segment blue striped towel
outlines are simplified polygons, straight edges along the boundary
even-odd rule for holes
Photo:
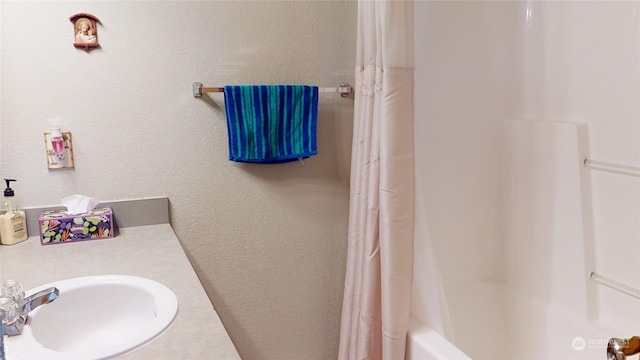
[[[229,146],[229,159],[238,162],[267,163],[281,163],[308,157],[317,154],[316,130],[318,105],[318,87],[301,85],[235,85],[224,87],[225,101]]]

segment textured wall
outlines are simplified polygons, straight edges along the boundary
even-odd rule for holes
[[[349,166],[353,102],[334,95],[321,94],[319,121],[319,155],[300,163],[266,166],[237,164],[227,161],[227,138],[222,94],[193,99],[190,83],[197,80],[208,86],[245,83],[301,83],[335,86],[341,81],[353,82],[356,14],[356,2],[5,2],[1,2],[2,82],[0,137],[1,153],[0,176],[18,178],[15,189],[25,207],[56,205],[63,196],[77,192],[105,200],[166,196],[170,198],[171,222],[242,357],[249,359],[319,359],[336,357],[346,248]],[[76,170],[47,171],[42,135],[54,122],[73,133]],[[102,48],[88,53],[75,49],[69,16],[82,12],[93,13],[103,22],[97,32]]]

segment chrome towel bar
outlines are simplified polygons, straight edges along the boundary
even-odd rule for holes
[[[224,92],[224,87],[204,87],[202,83],[198,82],[194,82],[192,85],[193,96],[197,98],[202,96],[204,92],[205,93],[209,93],[216,92],[214,93]],[[349,93],[353,91],[352,87],[347,83],[341,83],[339,87],[319,87],[317,91],[324,93],[339,93],[343,97],[347,97]]]

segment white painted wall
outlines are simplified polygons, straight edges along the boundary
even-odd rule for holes
[[[418,202],[425,210],[416,214],[421,232],[415,241],[428,238],[424,232],[429,231],[445,288],[480,280],[509,281],[511,286],[529,291],[531,296],[565,306],[570,296],[562,296],[566,281],[583,282],[574,286],[581,288],[586,280],[585,265],[630,286],[640,288],[640,184],[637,178],[594,172],[588,174],[591,198],[582,198],[587,223],[581,229],[582,218],[557,218],[555,223],[572,222],[580,232],[585,229],[586,253],[585,257],[567,256],[563,275],[561,254],[549,252],[549,259],[525,251],[508,236],[514,218],[505,205],[514,200],[509,190],[514,181],[524,181],[525,172],[511,173],[505,159],[512,157],[512,118],[522,118],[584,124],[588,128],[587,151],[593,159],[640,167],[640,3],[608,1],[587,2],[541,1],[513,2],[466,1],[462,2],[432,1],[416,3],[416,169]],[[591,314],[619,325],[618,329],[637,329],[640,319],[637,300],[598,286],[597,295],[587,302]],[[560,213],[575,208],[575,203],[563,203],[553,208],[553,203],[572,196],[573,201],[581,197],[565,194],[548,194],[545,204]],[[555,190],[581,187],[574,171],[571,176],[559,176]],[[533,286],[517,282],[542,269],[539,280],[550,283]],[[572,144],[557,144],[550,136],[548,146],[562,156],[568,155],[561,148]],[[543,185],[548,172],[541,171],[526,183]],[[559,235],[552,225],[548,228],[530,230]],[[535,206],[536,200],[529,196],[529,204],[519,204],[520,209]],[[570,247],[568,243],[552,245],[556,251]],[[532,271],[514,276],[510,271]],[[523,267],[534,258],[542,261]],[[586,310],[582,303],[579,308],[582,316]],[[575,244],[571,249],[585,251]],[[633,333],[622,333],[615,336],[629,336]],[[543,158],[535,157],[531,165]],[[553,294],[543,292],[555,288]]]
[[[235,164],[227,161],[227,137],[222,93],[194,99],[190,87],[194,80],[209,86],[249,83],[300,83],[334,86],[344,81],[354,83],[356,3],[351,1],[325,2],[166,1],[145,2],[0,2],[1,47],[0,176],[19,179],[14,188],[26,207],[56,205],[66,195],[79,192],[105,201],[168,195],[171,206],[171,222],[221,318],[244,359],[315,359],[336,357],[346,251],[349,167],[353,102],[333,95],[321,95],[318,137],[319,155],[300,163],[269,166]],[[47,171],[42,134],[54,122],[72,132],[76,170]],[[74,48],[71,14],[90,12],[102,20],[97,32],[102,48],[88,53]]]

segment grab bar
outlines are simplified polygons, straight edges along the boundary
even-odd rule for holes
[[[607,348],[607,360],[625,360],[626,356],[635,355],[640,353],[640,337],[636,336],[627,339],[611,338],[608,343]]]
[[[583,161],[584,166],[588,166],[595,170],[610,172],[625,175],[631,176],[640,177],[640,168],[631,166],[615,164],[606,162],[596,161],[585,158]]]
[[[616,281],[604,276],[598,274],[592,271],[589,275],[591,279],[603,285],[633,297],[640,299],[640,290],[633,288]]]

